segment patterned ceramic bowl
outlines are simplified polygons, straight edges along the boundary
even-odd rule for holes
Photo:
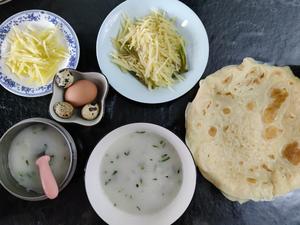
[[[21,80],[15,75],[11,72],[9,68],[5,65],[5,56],[8,52],[9,46],[7,35],[15,25],[21,27],[25,24],[36,22],[39,26],[46,27],[51,27],[57,26],[63,35],[62,36],[68,48],[69,52],[69,57],[62,62],[59,69],[67,67],[76,69],[79,59],[80,51],[79,47],[79,43],[76,34],[72,28],[64,19],[57,15],[53,13],[47,11],[41,10],[28,10],[16,14],[10,17],[6,20],[0,25],[0,84],[6,89],[14,94],[26,97],[37,97],[49,94],[52,92],[52,81],[45,85],[41,86],[32,86]]]

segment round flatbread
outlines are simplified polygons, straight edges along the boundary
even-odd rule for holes
[[[259,201],[272,199],[276,196],[282,195],[300,187],[300,81],[288,67],[277,67],[259,63],[250,58],[245,58],[241,65],[228,66],[221,69],[200,82],[200,88],[193,102],[189,104],[186,110],[186,142],[193,154],[195,161],[203,176],[221,190],[226,197],[231,200],[238,200],[242,202],[249,200]]]

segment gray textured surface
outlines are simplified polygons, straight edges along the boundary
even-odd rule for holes
[[[198,14],[207,29],[210,43],[210,56],[205,75],[209,74],[222,66],[235,63],[240,63],[244,57],[251,56],[257,59],[282,65],[289,64],[300,64],[300,0],[187,0],[183,1]],[[79,151],[79,164],[74,178],[69,185],[55,201],[27,202],[11,197],[4,189],[0,187],[0,225],[84,225],[105,224],[95,213],[89,204],[85,192],[83,178],[84,166],[89,155],[96,143],[108,132],[121,125],[139,121],[155,123],[166,127],[176,133],[179,137],[184,138],[184,111],[187,103],[193,99],[197,90],[197,86],[184,96],[172,102],[159,105],[145,105],[136,103],[126,99],[111,89],[107,99],[106,115],[101,123],[92,128],[83,128],[77,125],[64,125],[70,132],[76,141]],[[226,200],[216,188],[207,181],[198,173],[196,191],[192,202],[186,212],[175,224],[198,225],[240,225],[244,224],[251,225],[271,224],[278,225],[293,225],[300,224],[300,192],[295,192],[271,202],[265,203],[255,203],[251,202],[241,205]],[[99,71],[96,59],[95,50],[96,35],[101,24],[105,17],[120,1],[116,0],[50,0],[36,1],[32,0],[20,1],[14,0],[6,5],[0,7],[0,21],[22,10],[36,8],[46,9],[57,13],[69,21],[78,35],[81,47],[81,55],[78,70],[83,71]],[[36,116],[49,117],[48,112],[49,96],[32,99],[17,97],[0,87],[0,136],[13,124],[23,119]]]

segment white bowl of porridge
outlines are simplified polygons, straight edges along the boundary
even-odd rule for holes
[[[131,224],[129,225],[141,224],[145,225],[150,224],[171,224],[177,220],[184,212],[192,199],[194,193],[196,182],[196,171],[193,159],[188,149],[182,141],[174,134],[170,131],[157,125],[146,123],[134,123],[117,128],[104,137],[97,145],[93,151],[88,161],[86,169],[85,180],[86,191],[90,202],[95,211],[103,220],[109,224]]]

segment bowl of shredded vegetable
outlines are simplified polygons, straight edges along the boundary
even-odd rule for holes
[[[100,68],[113,88],[125,97],[138,102],[153,104],[167,102],[175,99],[183,95],[191,89],[200,79],[205,69],[208,59],[209,49],[209,45],[206,31],[199,17],[187,6],[181,2],[176,0],[166,0],[162,1],[154,0],[145,0],[142,5],[136,0],[127,0],[119,5],[111,11],[102,24],[99,31],[97,39],[96,48],[97,57]]]
[[[58,16],[50,12],[42,10],[28,10],[16,14],[10,17],[0,25],[0,84],[5,88],[15,94],[26,97],[37,97],[52,93],[52,81],[54,76],[60,69],[65,67],[76,68],[79,60],[79,44],[75,32],[65,20]]]

